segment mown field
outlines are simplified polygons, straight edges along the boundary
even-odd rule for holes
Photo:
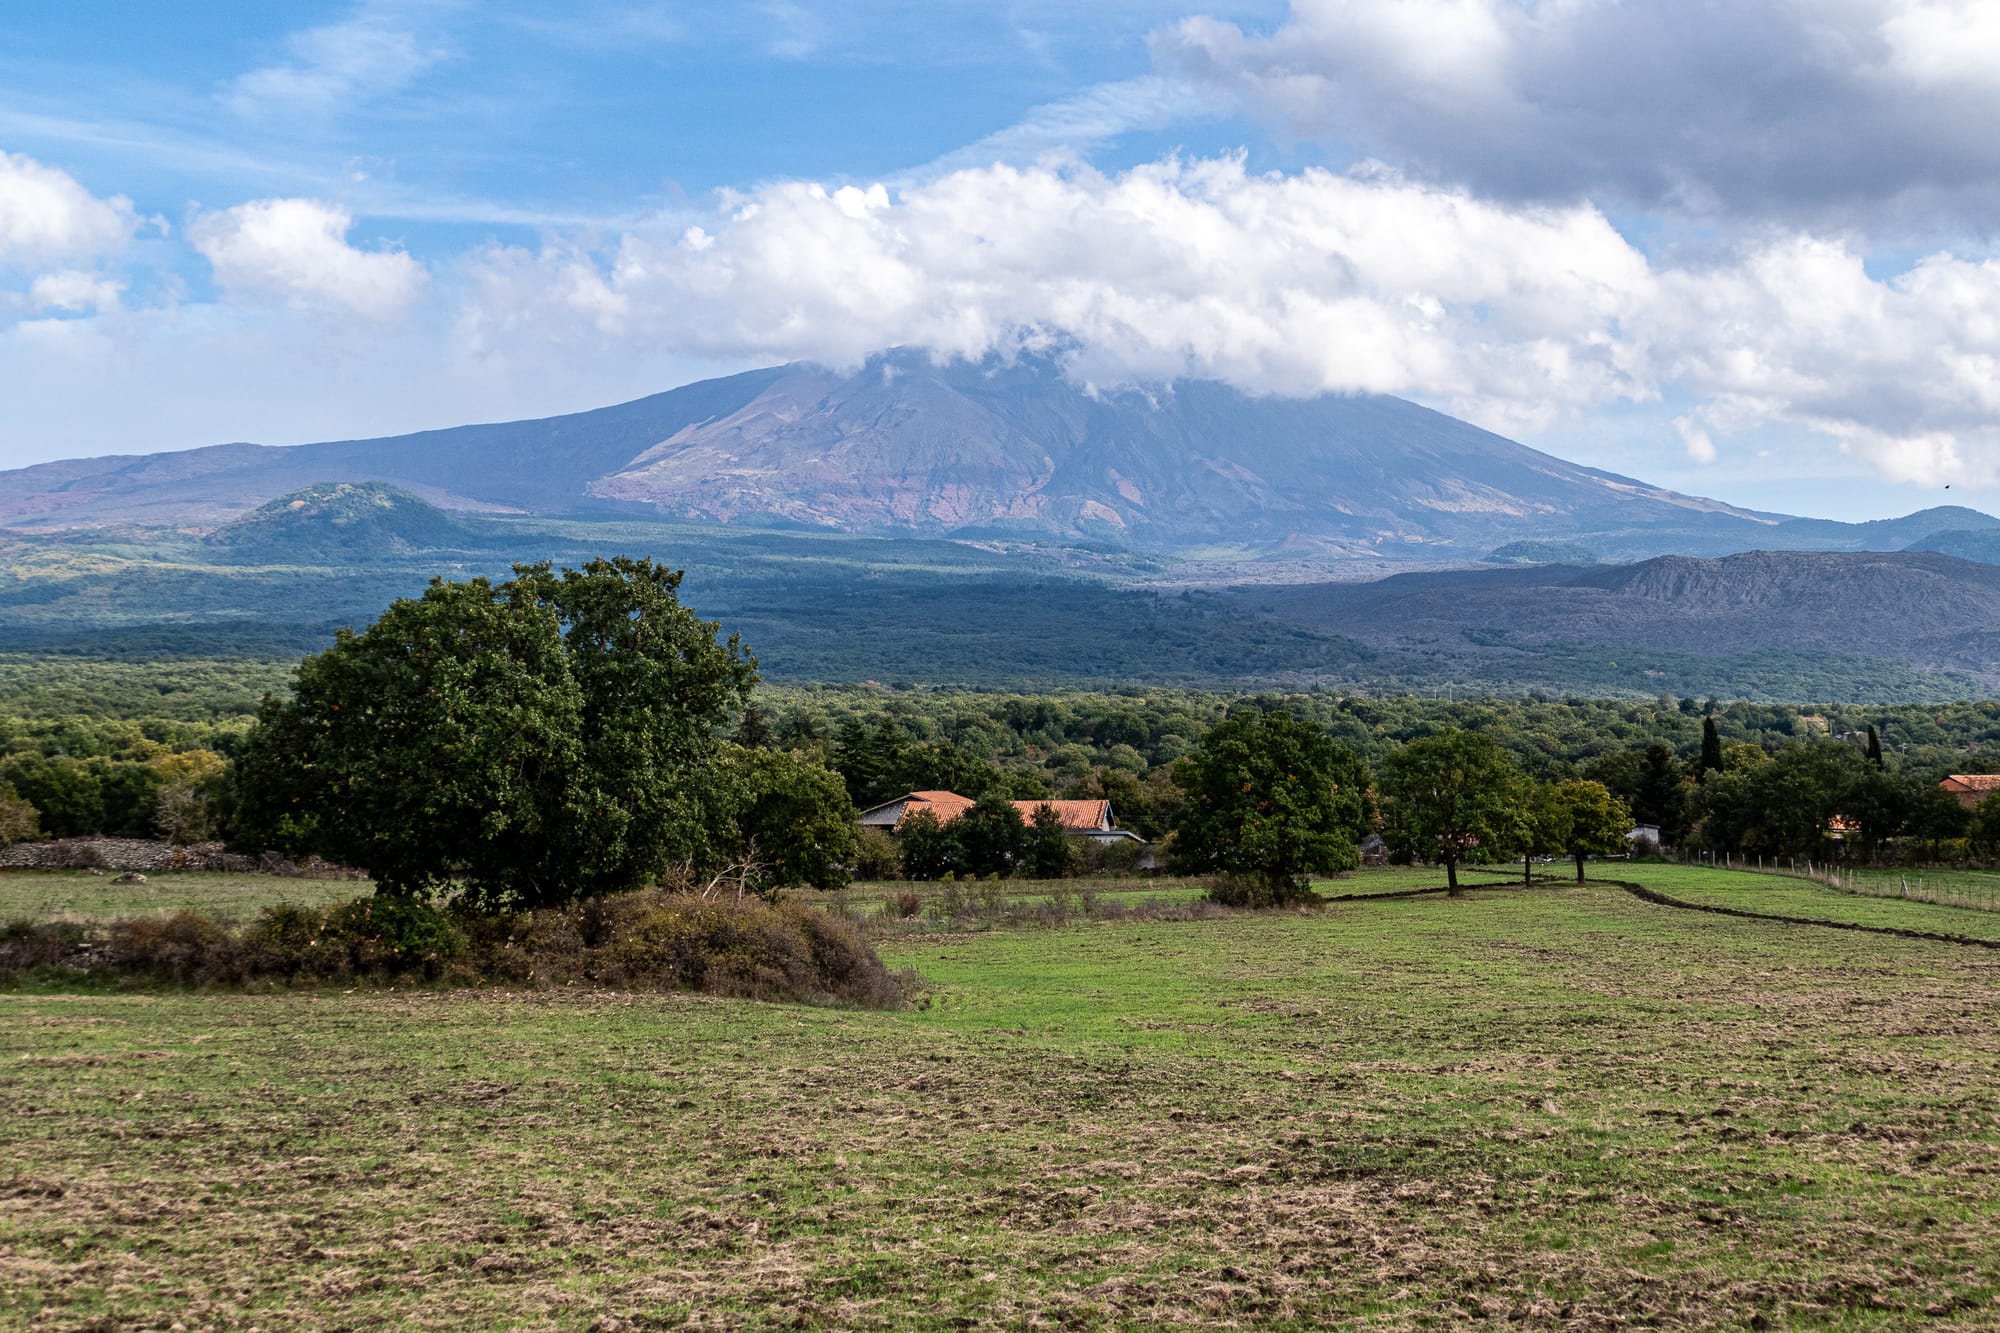
[[[0,1322],[26,1328],[492,1329],[1130,1327],[1993,1327],[2000,1319],[2000,951],[1674,910],[1605,886],[1344,902],[1310,913],[923,934],[884,941],[885,956],[930,980],[920,1008],[866,1014],[657,995],[412,991],[0,995]],[[1798,891],[1749,876],[1619,866],[1677,896]],[[1920,929],[1949,908],[1848,897]]]

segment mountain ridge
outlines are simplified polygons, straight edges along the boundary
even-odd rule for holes
[[[1111,544],[1140,550],[1470,564],[1497,547],[1520,540],[1575,542],[1612,561],[1672,552],[1712,555],[1784,543],[1850,549],[1994,523],[1973,511],[1940,511],[1937,519],[1856,526],[1753,511],[1563,460],[1409,401],[1384,396],[1254,397],[1205,380],[1099,391],[1071,382],[1052,358],[944,362],[901,349],[876,355],[851,374],[801,362],[713,379],[584,413],[288,447],[233,443],[177,452],[54,462],[0,474],[0,525],[29,531],[126,523],[201,532],[317,482],[382,482],[451,511],[567,517],[645,516],[739,526],[890,535]]]

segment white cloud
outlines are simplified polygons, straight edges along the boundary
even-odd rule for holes
[[[1159,67],[1284,124],[1289,131],[1392,162],[1412,175],[1466,185],[1486,197],[1571,201],[1781,220],[1818,229],[1841,225],[1921,229],[1939,216],[1983,229],[2000,199],[2000,139],[1989,131],[2000,115],[2000,11],[1988,0],[1711,0],[1700,3],[1606,3],[1601,0],[1292,0],[1289,19],[1267,34],[1207,18],[1185,20],[1153,38]]]
[[[307,199],[269,199],[199,216],[188,228],[189,239],[212,266],[218,283],[232,291],[285,297],[297,304],[335,308],[374,318],[388,318],[408,306],[424,283],[425,273],[419,262],[398,251],[366,251],[350,245],[345,238],[353,223],[351,215],[337,206]]]
[[[70,313],[113,310],[118,307],[123,290],[123,284],[102,275],[73,269],[66,269],[37,277],[30,286],[28,304],[31,309],[39,311],[55,310]]]
[[[0,266],[30,264],[44,261],[96,257],[121,249],[131,238],[139,224],[130,201],[122,197],[103,199],[93,195],[71,176],[25,156],[0,152]]]
[[[1693,462],[1704,465],[1714,463],[1718,456],[1717,448],[1708,432],[1691,418],[1683,417],[1675,419],[1674,426],[1682,438],[1687,457]]]
[[[475,263],[474,333],[484,341],[530,326],[545,336],[639,338],[707,356],[804,356],[849,366],[888,344],[913,343],[961,357],[1051,344],[1070,347],[1078,374],[1099,381],[1212,375],[1264,392],[1373,391],[1419,393],[1514,424],[1635,388],[1609,322],[1650,279],[1645,262],[1594,209],[1499,209],[1461,194],[1386,179],[1362,181],[1318,171],[1261,177],[1228,160],[1164,162],[1113,175],[1075,169],[993,167],[957,172],[899,194],[787,182],[731,199],[697,230],[627,233],[602,260],[569,247],[492,250]]]
[[[1378,392],[1416,396],[1502,430],[1529,434],[1560,416],[1676,394],[1699,404],[1676,422],[1687,458],[1706,464],[1718,455],[1717,437],[1774,425],[1825,436],[1894,480],[2000,482],[2000,266],[1939,254],[1890,281],[1869,277],[1859,253],[1843,242],[1790,234],[1734,249],[1700,265],[1651,262],[1593,208],[1500,204],[1386,175],[1256,175],[1228,159],[1158,163],[1117,174],[1056,167],[967,169],[897,193],[786,182],[729,199],[700,225],[630,231],[599,255],[571,245],[491,249],[472,259],[460,330],[478,356],[556,356],[558,347],[648,345],[718,360],[809,358],[850,367],[884,346],[913,343],[948,357],[1059,347],[1078,377],[1097,384],[1211,376],[1257,393]]]
[[[347,109],[354,100],[398,90],[447,57],[449,49],[427,32],[428,21],[448,5],[412,0],[368,0],[339,22],[297,32],[286,41],[288,60],[246,72],[227,85],[222,100],[239,115],[254,116],[275,111],[321,114]]]

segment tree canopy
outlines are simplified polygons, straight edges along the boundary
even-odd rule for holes
[[[1358,844],[1366,830],[1367,773],[1360,761],[1316,726],[1282,712],[1260,714],[1246,711],[1233,714],[1212,730],[1174,768],[1174,778],[1184,795],[1175,826],[1170,859],[1181,870],[1219,872],[1261,881],[1271,901],[1287,901],[1305,894],[1305,876],[1349,870],[1359,865]]]
[[[1394,851],[1424,862],[1445,866],[1450,892],[1458,894],[1457,866],[1470,854],[1493,860],[1510,854],[1528,838],[1528,781],[1505,752],[1484,735],[1449,729],[1411,743],[1390,755],[1382,767],[1381,789],[1384,803],[1385,839]]]
[[[267,698],[237,764],[241,825],[271,844],[307,848],[368,869],[382,889],[403,894],[443,888],[489,903],[542,904],[639,886],[677,865],[711,867],[728,856],[735,823],[716,738],[724,724],[739,718],[756,676],[754,660],[678,601],[679,574],[646,560],[619,558],[555,572],[548,564],[517,566],[513,581],[433,582],[420,598],[396,601],[367,631],[341,631],[332,647],[301,662],[292,698]]]

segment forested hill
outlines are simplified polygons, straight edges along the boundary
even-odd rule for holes
[[[1451,664],[1469,680],[1507,677],[1524,661],[1558,646],[1606,661],[1638,661],[1660,653],[1717,656],[1752,653],[1838,654],[1900,661],[1920,670],[1966,672],[1989,688],[2000,683],[2000,567],[1929,552],[1857,553],[1754,552],[1717,559],[1666,557],[1620,566],[1557,566],[1406,574],[1370,583],[1322,584],[1235,591],[1229,600],[1284,623],[1323,632],[1333,627],[1380,652],[1418,652]]]

